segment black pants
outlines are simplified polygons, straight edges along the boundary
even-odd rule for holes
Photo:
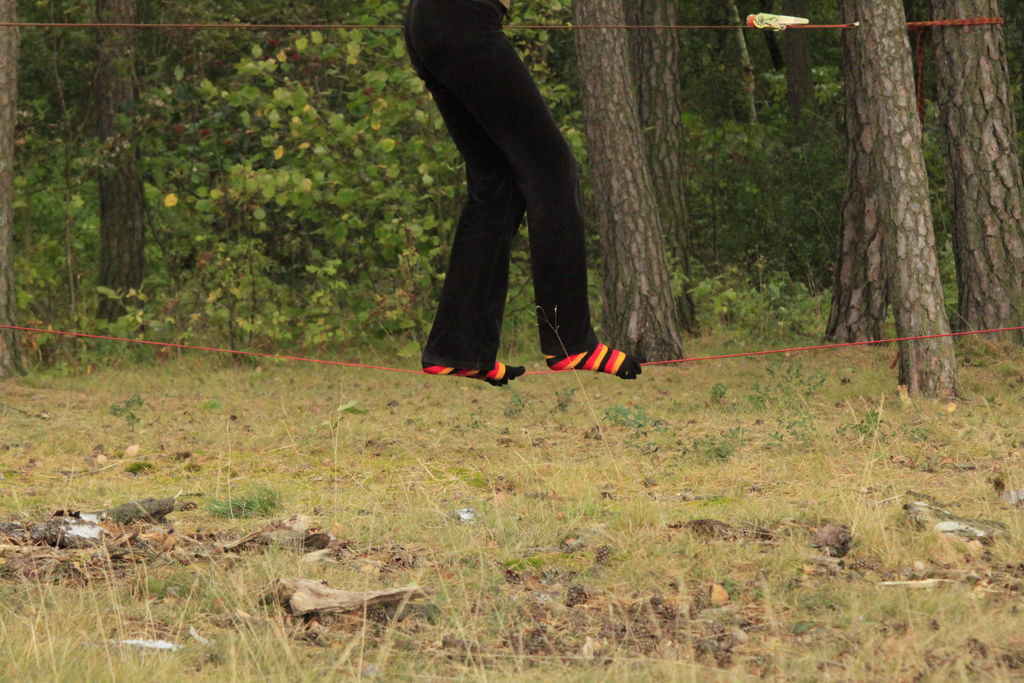
[[[507,294],[511,243],[526,212],[528,218],[531,260],[542,352],[548,355],[578,354],[597,345],[588,305],[584,231],[576,161],[528,71],[501,29],[505,8],[496,0],[411,0],[406,25],[406,40],[413,64],[435,100],[467,167],[468,200],[456,230],[449,268],[434,323],[422,359],[427,364],[489,371],[494,366]]]

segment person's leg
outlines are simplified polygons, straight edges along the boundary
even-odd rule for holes
[[[416,0],[411,7],[408,37],[420,66],[464,107],[506,159],[526,203],[529,227],[530,247],[542,351],[550,355],[577,353],[592,350],[598,342],[591,325],[588,295],[583,221],[579,193],[579,180],[575,159],[524,64],[501,31],[502,10],[497,0]]]
[[[541,346],[553,370],[589,369],[633,380],[641,371],[641,359],[599,344],[590,322],[583,218],[576,161],[525,65],[500,29],[504,12],[496,0],[414,0],[410,8],[406,37],[417,68],[436,96],[457,143],[469,162],[474,150],[485,149],[492,163],[499,149],[525,201],[529,222],[530,244]],[[460,142],[458,135],[473,131]],[[507,282],[507,254],[504,275]]]
[[[468,197],[457,226],[445,281],[432,328],[422,358],[425,369],[433,374],[472,376],[473,370],[488,374],[485,378],[499,382],[522,374],[520,368],[505,368],[495,360],[499,346],[501,326],[507,295],[511,243],[523,219],[525,204],[507,159],[460,101],[439,82],[422,63],[411,43],[408,49],[414,65],[434,98],[453,140],[466,162]]]

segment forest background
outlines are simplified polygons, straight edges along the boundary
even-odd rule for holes
[[[168,341],[344,356],[347,350],[372,348],[384,356],[417,357],[433,312],[464,191],[462,164],[427,93],[408,65],[400,30],[291,31],[165,30],[137,31],[129,72],[109,59],[112,38],[101,30],[23,29],[21,33],[14,183],[13,240],[17,325]],[[794,104],[794,68],[787,64],[787,44],[796,33],[744,32],[748,65],[732,31],[679,31],[675,80],[681,105],[679,171],[685,202],[685,255],[665,235],[672,289],[690,333],[721,333],[724,344],[805,342],[822,338],[829,312],[847,172],[841,31],[801,31],[812,87]],[[81,22],[132,14],[139,22],[401,23],[404,2],[357,0],[299,3],[240,1],[151,2],[47,0],[17,3],[21,21]],[[595,217],[574,37],[569,31],[510,30],[584,168],[589,213]],[[126,154],[137,162],[132,177],[105,192],[122,200],[137,182],[142,205],[123,209],[138,223],[141,287],[114,287],[104,280],[103,183],[113,168],[123,175]],[[926,51],[924,142],[940,267],[951,320],[956,309],[957,289],[933,61]],[[818,24],[841,20],[835,3],[730,2],[676,3],[675,18],[681,24],[729,24],[737,14],[804,8]],[[21,337],[26,365],[74,365],[147,352],[32,334]],[[505,341],[532,348],[536,338],[525,229],[514,254]],[[1005,2],[1007,49],[1018,121],[1022,114],[1022,2]],[[564,24],[574,20],[570,1],[516,0],[513,23]],[[129,84],[106,131],[100,101],[120,78]],[[601,299],[601,239],[590,230],[593,299]],[[928,2],[906,0],[907,19],[930,19]],[[753,73],[753,99],[743,85]]]

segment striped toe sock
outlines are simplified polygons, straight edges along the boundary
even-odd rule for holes
[[[463,377],[482,380],[493,386],[503,386],[525,373],[525,367],[509,366],[496,361],[494,368],[488,372],[477,370],[465,370],[449,367],[425,364],[423,366],[423,372],[433,375]]]
[[[609,347],[604,344],[598,344],[595,348],[587,352],[566,356],[547,356],[548,367],[555,371],[586,370],[616,375],[623,379],[634,379],[641,374],[643,359]]]

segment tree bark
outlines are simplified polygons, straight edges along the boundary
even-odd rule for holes
[[[1024,185],[1022,179],[1013,99],[1003,26],[980,27],[932,28],[941,122],[944,134],[947,186],[954,219],[953,234],[959,293],[957,328],[965,331],[1014,327],[1024,324]],[[997,0],[931,0],[932,15],[936,19],[1001,16]],[[1024,341],[1024,333],[1014,333],[1015,341]]]
[[[106,297],[101,300],[98,315],[109,320],[114,320],[125,312],[124,302],[133,302],[133,295],[142,285],[144,268],[145,206],[143,187],[138,166],[138,153],[128,127],[118,123],[119,115],[131,116],[136,98],[135,60],[136,50],[135,32],[131,30],[99,31],[99,61],[95,88],[98,114],[97,129],[105,153],[99,177],[100,211],[100,224],[99,284],[114,291],[123,298],[119,300]],[[135,23],[137,15],[137,0],[96,0],[97,19],[102,22]]]
[[[782,37],[782,47],[786,72],[787,94],[790,121],[795,127],[800,128],[803,112],[808,103],[813,98],[814,92],[811,57],[808,32],[801,30],[785,31]],[[783,6],[783,13],[792,16],[808,16],[810,7],[809,0],[787,0]]]
[[[858,31],[842,32],[847,138],[847,182],[841,220],[837,260],[833,285],[833,297],[826,337],[835,342],[853,342],[883,339],[888,305],[888,278],[883,266],[885,224],[881,219],[879,208],[885,188],[876,183],[876,159],[874,137],[877,133],[876,122],[878,115],[867,80],[874,76],[867,72],[863,63],[868,57]],[[859,15],[857,4],[849,0],[841,0],[842,21],[846,22]]]
[[[848,33],[846,41],[849,132],[852,156],[849,182],[850,196],[860,207],[854,223],[843,226],[844,238],[856,234],[871,239],[851,245],[881,257],[881,272],[888,275],[888,295],[893,308],[899,338],[949,334],[936,255],[921,128],[916,109],[910,47],[905,27],[905,16],[900,0],[842,0],[845,21],[861,21],[861,27]],[[952,339],[945,337],[900,343],[900,382],[913,394],[932,396],[952,396],[957,392],[956,365]],[[850,283],[856,287],[869,284],[877,289],[878,283]],[[842,251],[845,256],[850,245],[844,242]],[[882,247],[876,252],[872,245],[877,242]]]
[[[745,29],[737,28],[735,32],[741,68],[741,83],[745,98],[748,122],[756,124],[758,117],[756,103],[756,91],[755,72],[750,56],[745,35]],[[733,25],[739,26],[743,25],[735,0],[725,0],[726,9],[729,18]]]
[[[19,44],[19,34],[16,28],[0,28],[0,325],[14,325],[16,320],[14,288],[13,226],[13,178],[14,148],[17,102],[17,75]],[[16,332],[0,328],[0,378],[20,373],[22,369]],[[0,0],[0,22],[17,22],[17,0]]]
[[[602,244],[605,300],[604,335],[613,344],[629,348],[651,360],[681,357],[682,349],[677,311],[667,270],[661,223],[641,133],[635,83],[630,62],[628,34],[621,30],[576,31],[577,50],[598,224]],[[625,25],[626,18],[622,0],[578,0],[574,3],[576,21],[580,24]]]
[[[632,31],[637,79],[640,124],[645,134],[649,167],[662,226],[670,252],[670,263],[683,278],[683,290],[677,299],[681,325],[688,331],[696,333],[696,318],[694,302],[688,291],[691,275],[689,235],[689,220],[685,195],[683,150],[687,141],[682,125],[683,103],[680,74],[681,54],[678,32],[665,29]],[[635,0],[632,21],[639,25],[675,25],[679,23],[676,3],[672,0]]]

